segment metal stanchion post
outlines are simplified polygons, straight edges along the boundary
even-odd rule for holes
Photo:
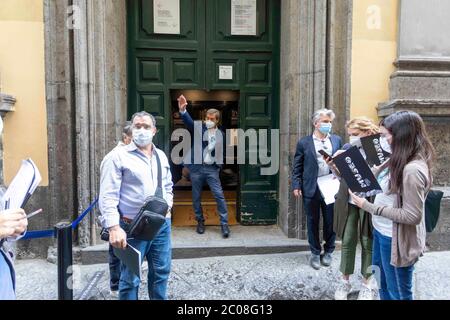
[[[73,282],[72,275],[73,271],[72,262],[72,225],[68,222],[59,222],[55,227],[55,232],[57,240],[57,253],[58,257],[57,261],[58,265],[58,300],[73,300]]]

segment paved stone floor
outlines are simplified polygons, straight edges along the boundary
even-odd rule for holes
[[[308,253],[294,253],[219,257],[173,260],[172,270],[169,286],[169,298],[193,300],[210,299],[249,299],[253,300],[272,299],[332,299],[340,274],[338,270],[340,252],[336,252],[331,267],[316,271],[308,266]],[[415,299],[450,299],[450,251],[428,252],[417,265],[415,275]],[[44,260],[20,260],[16,262],[17,280],[17,299],[57,299],[56,266]],[[86,265],[77,265],[74,269],[74,294],[76,299],[96,272],[104,272],[99,281],[90,292],[88,299],[112,299],[109,293],[108,284],[109,277],[107,264]],[[355,299],[360,286],[360,277],[352,275],[351,282],[354,290],[349,299]],[[140,291],[140,299],[148,298],[146,291],[146,270]],[[357,262],[357,270],[359,270],[359,262]]]

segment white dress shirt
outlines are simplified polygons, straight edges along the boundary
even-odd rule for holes
[[[323,157],[318,151],[323,150],[328,154],[332,156],[332,152],[333,150],[330,135],[328,135],[323,139],[318,138],[314,133],[312,136],[313,138],[316,154],[317,161],[319,169],[318,170],[318,177],[319,177],[330,174],[330,169],[328,165],[326,163]]]

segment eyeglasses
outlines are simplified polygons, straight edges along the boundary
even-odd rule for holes
[[[328,150],[328,148],[325,141],[321,141],[322,143],[322,147],[324,150]]]

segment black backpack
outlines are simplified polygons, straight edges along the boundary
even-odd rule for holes
[[[440,212],[440,207],[441,201],[443,197],[443,192],[439,190],[430,190],[427,196],[425,203],[425,216],[426,232],[432,232],[436,226],[439,218]]]

